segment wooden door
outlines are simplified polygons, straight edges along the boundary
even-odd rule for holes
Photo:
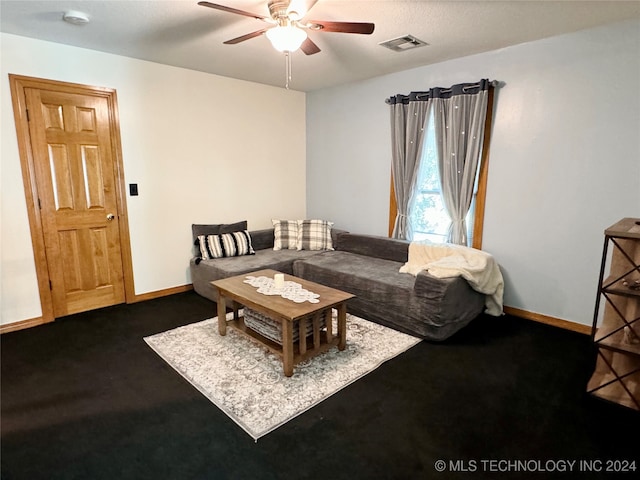
[[[32,199],[39,211],[54,318],[125,302],[125,288],[119,219],[117,180],[110,123],[110,106],[107,98],[101,95],[79,94],[40,88],[24,88],[32,162],[37,198]]]

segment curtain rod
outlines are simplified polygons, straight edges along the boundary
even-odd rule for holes
[[[462,84],[463,85],[462,90],[477,88],[482,83],[482,80],[478,82]],[[416,100],[425,100],[429,98],[430,92],[426,91],[424,92],[416,92]],[[439,89],[441,93],[450,93],[456,85],[448,88],[434,87]],[[488,82],[491,87],[498,88],[501,82],[497,80],[492,80]],[[398,94],[398,95],[385,99],[385,103],[391,104],[391,99],[400,96],[408,97],[409,95]]]

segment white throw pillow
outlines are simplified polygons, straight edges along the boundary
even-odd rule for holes
[[[272,220],[274,228],[274,250],[291,249],[298,249],[298,222],[295,220]]]
[[[321,220],[298,220],[298,231],[297,250],[334,250],[332,243],[331,229],[334,223],[332,222]]]

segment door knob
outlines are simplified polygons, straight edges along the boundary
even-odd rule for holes
[[[112,221],[115,217],[115,215],[110,213],[109,215],[108,213],[106,217],[108,221]]]

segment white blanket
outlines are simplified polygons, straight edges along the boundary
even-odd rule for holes
[[[424,269],[437,278],[444,278],[462,276],[474,290],[486,295],[486,313],[499,317],[503,312],[503,303],[504,283],[502,275],[495,259],[488,253],[464,246],[451,244],[436,244],[429,242],[413,242],[409,245],[408,260],[398,271],[415,275]]]

